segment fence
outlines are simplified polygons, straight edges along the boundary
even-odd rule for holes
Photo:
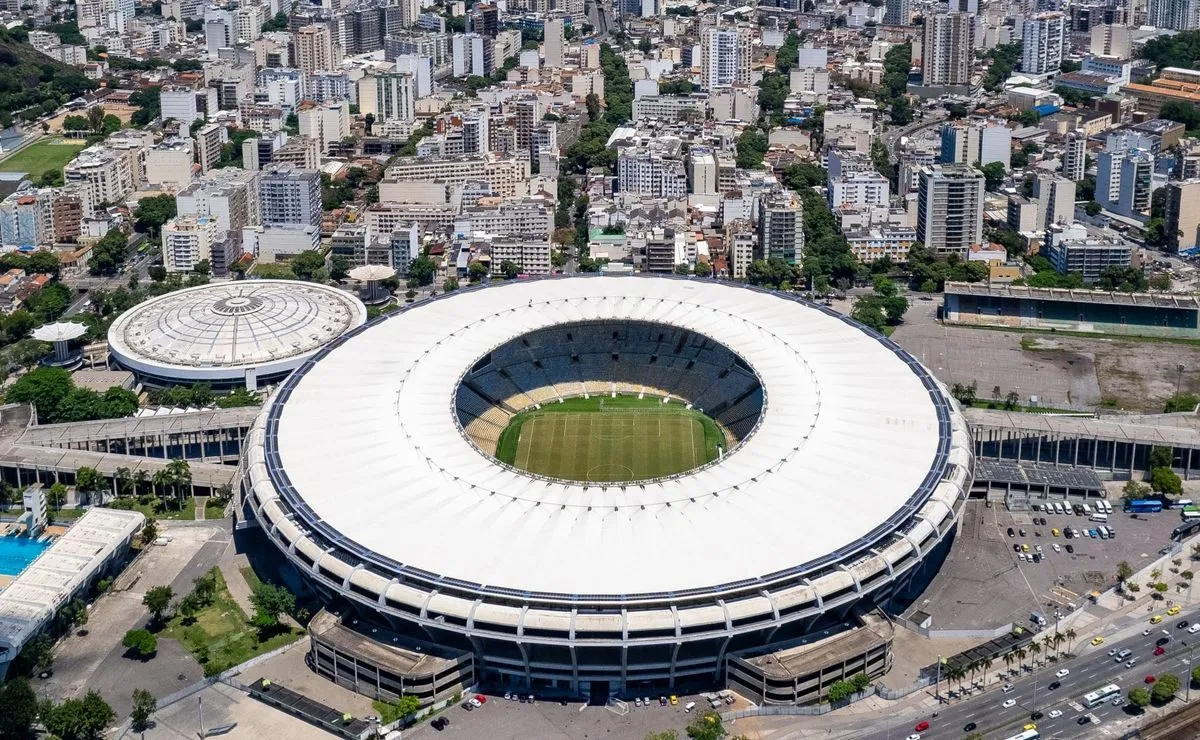
[[[889,689],[880,684],[875,686],[875,693],[882,698],[886,700],[896,700],[902,698],[922,689],[929,687],[933,683],[933,679],[926,676],[920,678],[915,682],[908,686],[897,689]]]
[[[722,720],[726,722],[749,717],[766,716],[819,716],[850,705],[876,694],[876,690],[869,689],[856,693],[836,703],[824,703],[813,705],[796,706],[792,705],[768,705],[721,713]]]

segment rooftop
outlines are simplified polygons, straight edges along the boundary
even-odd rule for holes
[[[1128,293],[1112,291],[1054,288],[1040,288],[1016,285],[948,282],[945,287],[945,294],[1022,298],[1042,300],[1079,301],[1125,305],[1141,305],[1152,307],[1191,309],[1200,310],[1200,301],[1197,297],[1174,294],[1158,293]]]

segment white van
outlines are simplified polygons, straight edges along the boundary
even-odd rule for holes
[[[1100,500],[1099,502],[1103,508],[1104,513],[1108,514],[1112,514],[1114,511],[1111,503],[1106,500]]]
[[[1108,519],[1108,514],[1101,512],[1096,512],[1089,517],[1090,521],[1095,522],[1103,523],[1107,523]]]
[[[1066,513],[1063,503],[1055,502],[1053,505],[1054,509],[1054,513],[1057,514],[1062,515]]]
[[[689,713],[694,709],[696,705],[694,701],[692,701],[687,703],[684,707],[685,713]]]
[[[1090,516],[1093,511],[1092,506],[1085,502],[1080,505],[1083,511],[1083,516]]]

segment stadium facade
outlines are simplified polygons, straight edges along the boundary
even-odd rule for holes
[[[245,509],[286,558],[285,574],[313,588],[340,620],[323,619],[310,660],[315,669],[365,693],[389,698],[412,688],[424,702],[471,683],[596,696],[762,682],[760,698],[770,703],[800,700],[850,672],[883,670],[891,643],[872,636],[855,662],[805,678],[778,675],[778,666],[741,678],[768,652],[801,650],[824,630],[845,631],[874,621],[869,612],[906,604],[928,583],[947,551],[972,479],[972,445],[964,418],[944,387],[899,346],[828,309],[746,286],[685,278],[590,276],[523,281],[462,290],[397,311],[337,339],[294,371],[258,417],[245,443],[243,492]],[[601,484],[536,477],[493,459],[496,433],[521,409],[583,394],[636,394],[680,398],[704,408],[729,434],[730,446],[720,459],[679,475],[647,481]]]

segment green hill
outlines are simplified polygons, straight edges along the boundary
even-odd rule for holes
[[[97,87],[96,83],[86,78],[81,71],[61,63],[36,51],[26,43],[26,33],[23,28],[11,29],[0,28],[0,128],[7,128],[15,120],[34,120],[42,114],[52,112],[62,105]]]

